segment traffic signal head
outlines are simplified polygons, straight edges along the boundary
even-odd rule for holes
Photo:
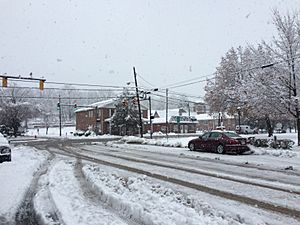
[[[125,97],[122,102],[123,107],[127,107],[128,105],[128,101]]]
[[[41,91],[44,90],[44,83],[45,81],[44,80],[40,80],[39,83],[39,88]]]
[[[2,77],[2,87],[7,87],[7,77]]]
[[[57,104],[57,108],[59,111],[60,107],[60,102],[58,102]]]
[[[74,104],[74,110],[78,109],[77,108],[77,104],[75,102]]]

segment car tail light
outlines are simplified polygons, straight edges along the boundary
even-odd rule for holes
[[[241,143],[237,140],[233,139],[229,139],[227,140],[228,144],[239,144]]]

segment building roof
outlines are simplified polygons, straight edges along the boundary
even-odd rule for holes
[[[196,119],[198,121],[210,120],[214,120],[218,119],[219,114],[218,113],[208,114],[209,113],[198,114],[195,112],[190,112],[190,117],[192,117]],[[164,110],[155,110],[154,112],[152,111],[153,116],[156,111],[159,116],[159,118],[154,118],[152,121],[153,124],[161,123],[165,123],[166,121],[166,111]],[[181,109],[172,109],[168,110],[168,121],[170,121],[172,116],[179,116],[179,110]],[[235,117],[228,115],[226,112],[225,114],[225,118],[228,119],[233,118]],[[187,112],[183,112],[182,115],[184,117],[188,117],[189,115],[189,113]],[[150,116],[150,113],[147,114]],[[187,122],[189,121],[185,121],[183,122]]]
[[[103,108],[114,109],[116,108],[115,104],[117,100],[117,98],[112,98],[114,99],[110,99],[94,103],[89,105],[89,106],[75,110],[75,113],[79,112],[88,111],[95,109],[96,107],[99,108]],[[143,110],[147,110],[147,106],[146,108],[142,103],[141,105],[141,109]]]

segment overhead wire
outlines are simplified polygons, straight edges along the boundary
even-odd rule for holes
[[[0,96],[0,98],[12,98],[29,99],[55,99],[55,100],[59,99],[59,97],[43,96],[16,96],[6,95],[2,95],[4,96]],[[60,99],[74,99],[79,100],[96,99],[113,99],[117,97],[62,97],[61,95]]]
[[[205,77],[216,75],[215,71],[214,73],[202,76],[184,81],[177,85],[176,84],[180,82],[177,82],[175,83],[170,85],[164,86],[162,87],[170,89],[187,86],[211,80],[215,79],[215,77],[207,79],[204,79],[197,81],[190,82],[189,81],[196,80]],[[259,69],[262,69],[289,61],[290,59],[283,59],[281,60],[272,62],[268,64],[262,65],[253,66],[253,67],[246,69],[238,70],[228,74],[236,74],[240,73],[247,72]],[[291,59],[296,59],[300,58],[300,53],[298,54],[297,54]],[[184,83],[187,82],[188,82],[190,83]]]
[[[95,87],[101,87],[112,88],[110,89],[96,89],[64,88],[55,88],[57,87],[49,88],[43,88],[46,90],[55,90],[84,91],[123,91],[125,86],[107,85],[88,84],[84,83],[74,83],[60,82],[46,81],[47,84],[66,85],[78,86]],[[196,78],[186,80],[187,83],[177,82],[172,85],[169,86],[168,89],[172,89],[180,87],[188,86],[194,84],[210,80],[215,79],[215,77],[208,79],[196,80],[205,77],[211,76],[216,74],[217,73],[213,73],[208,75],[207,75]],[[233,72],[230,74],[235,74],[250,71],[257,69],[262,69],[291,60],[291,59],[285,59],[284,60],[276,61],[266,65],[262,65],[256,66],[246,69]],[[195,98],[203,98],[204,97],[187,95],[180,93],[172,92],[176,95],[177,95]],[[36,81],[26,80],[20,80],[12,78],[11,77],[12,80],[20,82],[25,82],[36,83]],[[143,81],[149,84],[153,87],[153,85],[149,82],[144,79],[141,75],[138,75]],[[11,87],[14,88],[20,88],[37,89],[39,88],[29,87]],[[297,59],[298,58],[300,57],[300,54],[296,54],[292,59]],[[175,100],[182,101],[182,99],[171,97],[168,98]],[[165,96],[157,94],[153,94],[156,92],[153,92],[152,95],[155,95],[159,97],[165,97]],[[134,87],[125,87],[128,88],[136,88]],[[159,88],[160,90],[164,90],[165,89]],[[192,81],[195,80],[194,82],[190,82],[188,81]],[[39,97],[32,97],[35,98],[41,98]],[[175,85],[179,83],[182,83],[178,85]],[[161,93],[163,92],[161,91],[157,91]],[[190,102],[195,103],[192,101],[187,101]],[[98,99],[102,97],[97,97]]]

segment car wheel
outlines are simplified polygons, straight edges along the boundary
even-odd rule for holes
[[[224,146],[220,144],[220,145],[217,146],[217,153],[222,154],[226,151],[224,151]]]
[[[195,146],[192,142],[189,146],[190,151],[195,151]]]

